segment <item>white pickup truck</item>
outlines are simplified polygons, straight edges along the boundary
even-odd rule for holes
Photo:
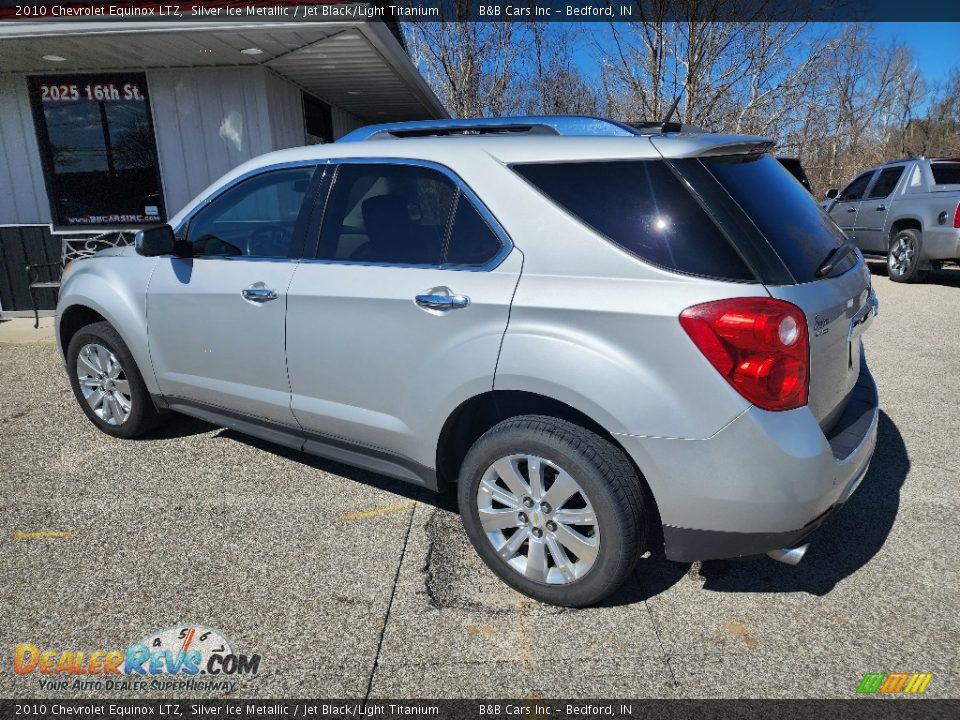
[[[890,279],[899,282],[921,281],[928,270],[940,267],[944,262],[960,262],[960,159],[930,159],[922,158],[893,161],[861,173],[841,191],[829,189],[824,207],[836,223],[855,243],[866,256],[886,256]]]

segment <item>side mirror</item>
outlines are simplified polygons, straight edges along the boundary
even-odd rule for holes
[[[837,198],[839,194],[838,188],[829,188],[825,194],[825,198],[829,200]]]
[[[175,254],[178,246],[178,242],[170,225],[161,225],[138,231],[135,235],[135,248],[137,253],[146,257]]]

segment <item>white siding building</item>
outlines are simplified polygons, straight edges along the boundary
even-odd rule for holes
[[[30,310],[25,265],[59,261],[63,239],[165,221],[207,185],[243,161],[268,151],[315,142],[329,142],[365,123],[447,117],[446,111],[410,61],[395,22],[263,22],[246,20],[206,22],[55,22],[11,23],[0,26],[0,314]],[[41,307],[52,308],[56,295],[48,289],[39,293]]]

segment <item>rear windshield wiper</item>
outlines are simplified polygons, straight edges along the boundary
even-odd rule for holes
[[[840,261],[847,256],[850,252],[855,250],[856,246],[851,240],[847,239],[842,244],[831,249],[818,267],[814,274],[818,279],[829,274]]]

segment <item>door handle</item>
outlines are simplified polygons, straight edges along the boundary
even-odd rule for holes
[[[244,299],[256,303],[264,303],[268,301],[278,299],[279,293],[275,290],[264,287],[253,286],[242,290],[241,294]]]
[[[469,297],[464,295],[426,294],[422,294],[415,297],[415,301],[417,305],[424,308],[442,311],[467,307],[470,303]]]
[[[879,204],[881,205],[876,206],[875,210],[878,211],[884,211],[886,210],[886,206],[883,204]]]

